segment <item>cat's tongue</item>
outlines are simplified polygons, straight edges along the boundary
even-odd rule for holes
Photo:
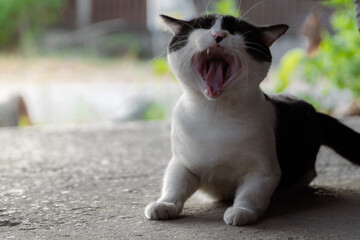
[[[209,97],[214,98],[220,95],[222,91],[223,87],[223,76],[224,62],[222,61],[213,60],[209,62],[209,68],[206,76],[205,87],[205,92]]]

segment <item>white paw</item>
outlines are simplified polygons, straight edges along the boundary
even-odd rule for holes
[[[179,215],[179,211],[178,207],[174,204],[173,203],[159,202],[152,202],[154,203],[150,203],[145,209],[145,214],[148,219],[156,220],[169,219],[173,218]]]
[[[245,208],[235,207],[231,207],[227,209],[224,215],[224,220],[226,223],[227,224],[237,226],[239,226],[253,223],[254,222],[257,220],[257,215],[251,210]]]

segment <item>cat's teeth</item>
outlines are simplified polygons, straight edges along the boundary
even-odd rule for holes
[[[207,50],[207,55],[209,55],[210,51],[209,47]]]
[[[206,93],[204,94],[209,95],[209,91],[206,87],[205,92]]]
[[[226,81],[230,76],[230,69],[228,68],[226,72],[226,73],[224,81]]]

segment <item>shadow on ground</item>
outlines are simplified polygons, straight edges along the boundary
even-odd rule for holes
[[[157,222],[153,221],[149,221],[152,226],[163,227],[172,231],[173,236],[184,235],[189,237],[205,236],[200,239],[309,239],[359,239],[360,233],[359,225],[360,211],[360,193],[351,189],[333,189],[325,187],[311,187],[298,192],[274,198],[266,214],[258,221],[254,224],[248,226],[236,227],[226,225],[222,219],[223,214],[230,203],[202,203],[192,199],[185,209],[183,214],[180,218],[173,220]],[[179,234],[179,229],[186,229],[186,233]]]
[[[2,146],[0,157],[0,239],[132,239],[200,239],[283,240],[317,239],[336,240],[360,240],[360,168],[348,163],[329,150],[321,151],[317,164],[318,176],[313,183],[312,187],[300,192],[274,198],[268,210],[263,217],[253,225],[238,227],[226,225],[223,220],[223,215],[229,204],[204,202],[193,196],[187,203],[180,218],[169,221],[149,221],[144,216],[144,207],[159,196],[164,171],[171,155],[169,135],[169,124],[151,123],[133,123],[129,124],[55,128],[5,129],[0,132],[0,139]],[[360,119],[354,119],[353,125],[360,127]]]

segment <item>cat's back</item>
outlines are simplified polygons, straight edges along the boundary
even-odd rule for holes
[[[267,101],[271,102],[274,106],[277,113],[278,114],[284,114],[288,115],[289,114],[300,115],[306,112],[312,114],[310,113],[315,112],[315,111],[314,107],[309,103],[302,99],[292,95],[288,94],[265,94],[265,97]]]
[[[276,120],[275,129],[278,137],[280,134],[290,136],[299,140],[302,140],[302,137],[312,136],[316,137],[319,133],[319,120],[318,115],[314,107],[309,103],[304,100],[294,96],[286,94],[276,94],[272,95],[265,95],[266,100],[270,102],[273,106],[275,111]]]
[[[321,136],[319,124],[319,118],[317,113],[313,106],[307,102],[291,95],[278,94],[276,95],[266,95],[266,99],[273,104],[276,115],[276,125],[275,130],[277,157],[282,171],[282,175],[279,188],[289,188],[301,183],[302,181],[310,181],[315,175],[314,166],[317,154],[321,144]],[[308,175],[310,178],[306,179]]]

